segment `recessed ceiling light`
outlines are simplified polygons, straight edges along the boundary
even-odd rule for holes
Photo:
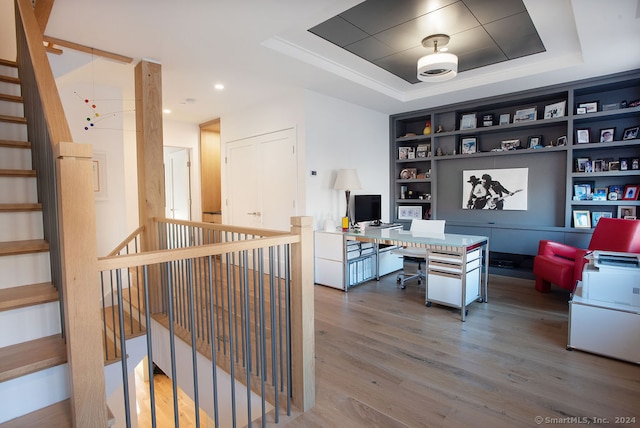
[[[217,90],[222,90],[224,89],[224,85],[220,83],[218,83],[214,85],[214,88]]]
[[[171,112],[171,110],[169,109],[163,109],[163,113],[168,114],[172,113]]]

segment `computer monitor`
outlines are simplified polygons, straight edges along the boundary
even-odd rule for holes
[[[375,224],[380,224],[381,214],[381,195],[354,195],[354,221],[357,223],[369,221]]]

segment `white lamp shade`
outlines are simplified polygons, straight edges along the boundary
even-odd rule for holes
[[[356,169],[340,169],[337,174],[337,176],[334,185],[334,189],[345,190],[349,190],[360,189],[361,185],[358,177]]]
[[[436,53],[424,56],[419,59],[417,65],[417,78],[422,81],[429,82],[439,82],[448,80],[453,78],[457,75],[458,65],[458,58],[455,54],[438,52]]]

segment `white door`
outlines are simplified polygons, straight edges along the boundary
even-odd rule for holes
[[[166,217],[174,219],[191,220],[190,157],[190,149],[184,148],[164,147],[165,179]]]
[[[228,221],[233,225],[290,231],[290,217],[297,214],[297,172],[295,146],[295,129],[288,129],[228,143],[226,151],[227,191],[226,203],[229,214]]]

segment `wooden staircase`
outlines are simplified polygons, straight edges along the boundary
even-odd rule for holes
[[[27,426],[44,426],[37,420],[46,421],[47,426],[71,426],[68,387],[66,383],[66,367],[67,357],[66,346],[61,334],[58,292],[50,281],[49,256],[49,244],[43,239],[42,224],[42,205],[37,201],[36,184],[37,174],[31,167],[31,144],[27,139],[26,120],[23,116],[23,110],[17,66],[14,62],[0,60],[0,285],[0,396],[5,410],[0,411],[0,427]],[[30,382],[34,384],[36,391],[29,390],[29,400],[19,397],[4,399],[17,386],[22,392]],[[53,392],[47,400],[37,389],[44,387]],[[30,402],[16,408],[11,400]],[[61,385],[52,385],[50,379],[64,379]]]

